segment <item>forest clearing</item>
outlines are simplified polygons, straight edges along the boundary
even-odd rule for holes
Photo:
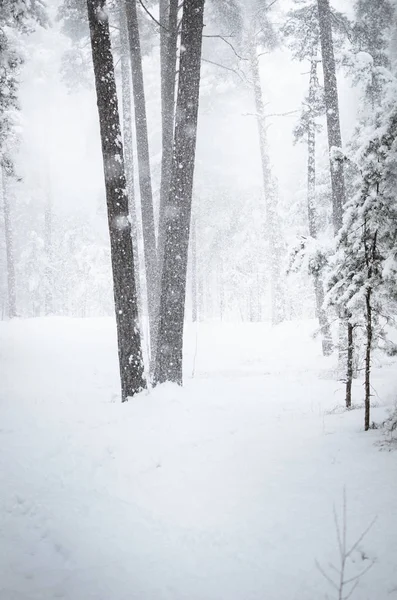
[[[390,600],[397,594],[397,0],[0,0],[0,600]]]

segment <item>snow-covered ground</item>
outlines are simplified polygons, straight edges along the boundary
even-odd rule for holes
[[[397,456],[378,429],[363,433],[363,410],[343,411],[343,385],[333,377],[334,360],[321,357],[319,342],[311,338],[314,323],[288,323],[272,329],[266,325],[200,324],[197,340],[194,326],[186,334],[186,387],[164,386],[123,405],[119,402],[114,325],[111,319],[80,319],[47,318],[0,323],[0,443],[0,600],[261,600],[317,600],[337,594],[315,566],[316,559],[329,572],[329,563],[339,564],[332,505],[339,512],[346,487],[348,537],[353,543],[376,516],[377,520],[348,563],[348,576],[353,576],[375,559],[374,567],[359,581],[353,600],[386,600],[397,596]],[[373,421],[382,421],[397,398],[396,363],[382,358],[374,371]],[[354,402],[362,401],[362,381],[355,381]]]

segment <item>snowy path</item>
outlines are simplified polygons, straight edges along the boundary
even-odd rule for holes
[[[397,596],[392,590],[397,587],[397,453],[380,450],[376,443],[382,437],[378,431],[362,432],[363,411],[328,413],[343,399],[343,389],[331,376],[332,361],[320,357],[318,343],[310,338],[310,324],[285,325],[272,331],[266,326],[200,325],[195,379],[188,379],[184,389],[166,386],[122,406],[117,400],[117,368],[113,326],[110,320],[40,319],[0,324],[0,444],[0,600],[164,600],[318,600],[333,592],[315,567],[315,558],[325,566],[337,557],[332,505],[341,502],[343,486],[347,489],[349,526],[352,542],[376,515],[378,520],[361,545],[376,563],[352,597],[358,600],[384,600]],[[381,420],[395,398],[395,363],[377,369],[374,383],[380,406],[373,411],[373,420]],[[195,342],[193,330],[187,337],[187,375],[191,374]],[[366,563],[358,552],[350,566],[352,575]],[[361,382],[356,382],[356,401],[360,400]]]

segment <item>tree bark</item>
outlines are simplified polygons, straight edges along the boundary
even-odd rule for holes
[[[326,110],[328,141],[330,156],[330,168],[332,191],[333,223],[335,235],[337,234],[342,225],[343,215],[343,209],[345,202],[345,192],[344,171],[342,161],[333,159],[332,154],[334,148],[341,149],[342,145],[339,105],[334,50],[332,28],[332,21],[329,0],[317,0],[318,4],[318,10],[320,33],[322,61],[324,76],[324,86]]]
[[[159,255],[164,249],[165,209],[169,193],[172,167],[172,154],[174,130],[175,95],[177,57],[178,23],[178,0],[160,0],[160,23],[163,25],[160,30],[161,88],[162,135],[162,153],[160,199],[159,227],[158,236]]]
[[[371,395],[370,390],[371,356],[372,340],[373,335],[372,330],[372,306],[371,302],[372,290],[370,286],[366,293],[366,332],[367,336],[366,345],[365,372],[365,431],[368,431],[370,426],[370,399]]]
[[[160,0],[160,22],[162,26],[160,30],[161,91],[162,135],[162,150],[160,196],[157,245],[158,274],[157,272],[155,318],[153,328],[152,359],[152,367],[156,362],[158,339],[161,281],[163,265],[166,222],[166,209],[170,188],[172,169],[173,143],[174,139],[175,94],[177,63],[178,21],[178,0]]]
[[[193,183],[195,159],[199,100],[204,5],[205,0],[189,0],[184,2],[182,22],[181,43],[183,50],[180,57],[178,89],[171,183],[166,209],[166,232],[164,248],[164,259],[162,272],[158,346],[155,370],[155,383],[171,381],[182,385],[182,365],[186,280]]]
[[[7,175],[6,170],[3,166],[2,171],[2,184],[3,206],[4,215],[5,235],[7,270],[8,302],[8,317],[13,318],[17,316],[16,301],[16,280],[15,273],[14,250],[14,244],[10,210],[7,186]]]
[[[141,330],[142,332],[142,318],[143,314],[142,305],[142,292],[140,282],[139,239],[138,214],[135,198],[134,165],[132,114],[132,103],[130,70],[130,55],[125,3],[121,1],[119,9],[120,51],[121,59],[121,80],[122,102],[122,122],[126,185],[128,197],[132,239],[134,258],[135,279],[138,303],[138,311]]]
[[[104,0],[87,0],[88,13],[100,129],[104,171],[110,240],[118,347],[119,363],[121,383],[122,401],[125,401],[145,387],[144,370],[142,357],[134,267],[134,262],[124,168],[124,163],[113,60],[110,39],[108,17],[105,11]]]
[[[280,274],[281,270],[280,259],[282,251],[280,243],[280,234],[277,219],[276,196],[274,184],[272,178],[270,162],[268,154],[268,147],[266,121],[262,91],[259,70],[259,64],[256,46],[254,42],[255,36],[251,35],[252,39],[249,49],[249,56],[254,95],[260,147],[265,202],[266,218],[267,224],[266,226],[270,252],[271,262],[271,288],[272,310],[272,324],[276,325],[284,320],[284,301]]]
[[[354,346],[353,331],[353,325],[348,321],[347,338],[348,338],[347,343],[347,361],[346,384],[346,408],[351,408],[352,400],[352,391],[353,369]]]
[[[142,226],[144,247],[144,256],[146,276],[149,322],[149,336],[153,347],[153,325],[155,320],[156,304],[156,283],[158,272],[156,242],[152,187],[148,135],[145,97],[140,40],[137,13],[136,0],[125,0],[128,32],[131,56],[131,67],[135,113],[135,122],[137,141],[137,148],[139,183],[141,200]]]
[[[308,168],[307,195],[309,234],[313,239],[317,239],[318,235],[316,200],[316,132],[314,108],[315,103],[316,91],[318,87],[317,68],[317,58],[314,56],[311,61],[311,65],[309,89],[309,108],[308,131]],[[329,325],[326,314],[323,308],[324,298],[324,288],[322,278],[320,274],[316,272],[314,275],[314,285],[316,304],[316,315],[319,321],[322,337],[322,351],[325,356],[329,356],[333,349],[332,338]]]

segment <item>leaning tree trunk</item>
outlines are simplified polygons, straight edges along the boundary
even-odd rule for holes
[[[334,148],[341,149],[342,145],[339,105],[332,28],[332,21],[329,0],[317,0],[320,31],[322,61],[324,76],[324,85],[327,125],[329,150],[330,154],[330,168],[332,191],[333,223],[335,234],[337,234],[342,225],[343,215],[343,208],[345,201],[345,189],[343,163],[339,160],[335,160],[332,155]]]
[[[87,0],[88,13],[101,139],[105,181],[112,268],[118,344],[119,364],[121,380],[122,402],[145,387],[144,370],[141,347],[141,340],[138,322],[138,311],[134,267],[134,262],[124,168],[124,162],[114,69],[109,30],[108,16],[105,11],[104,0]]]
[[[138,169],[141,203],[143,240],[144,244],[144,256],[146,276],[149,323],[149,336],[153,347],[153,337],[152,333],[155,320],[156,304],[156,284],[158,273],[155,226],[152,189],[148,134],[144,85],[140,39],[137,13],[136,0],[125,0],[128,32],[131,56],[131,71],[132,75],[137,146]]]
[[[271,287],[272,309],[272,323],[276,325],[284,320],[284,303],[281,278],[281,269],[280,258],[282,251],[277,213],[277,196],[271,172],[271,167],[268,152],[268,145],[265,112],[259,70],[259,62],[255,42],[251,41],[249,51],[250,68],[251,72],[259,137],[265,204],[267,227],[267,231],[271,260]],[[255,40],[254,35],[251,40]]]
[[[307,194],[308,212],[309,234],[315,240],[318,236],[316,201],[316,129],[314,109],[316,97],[316,91],[318,87],[317,70],[317,58],[314,56],[311,62],[310,80],[309,89],[309,107],[308,132],[308,173]],[[324,356],[329,356],[333,351],[332,338],[329,325],[326,314],[323,307],[324,299],[324,289],[321,274],[317,272],[314,275],[314,284],[316,304],[316,315],[319,320],[322,336],[322,348]]]
[[[187,266],[196,145],[199,97],[204,6],[205,0],[188,0],[184,2],[181,33],[181,47],[184,49],[180,58],[173,159],[170,192],[166,208],[167,222],[164,250],[164,257],[162,275],[157,358],[155,368],[155,383],[170,381],[182,384],[182,359]]]
[[[140,281],[139,250],[139,237],[138,218],[135,198],[134,175],[134,159],[133,148],[132,109],[131,81],[130,76],[131,73],[129,56],[130,55],[125,3],[120,1],[119,14],[120,48],[121,64],[122,117],[123,142],[124,152],[126,183],[129,205],[134,260],[135,278],[138,302],[138,311],[140,318],[141,332],[142,330],[142,295]]]
[[[7,186],[7,175],[6,170],[3,166],[2,171],[2,184],[3,206],[4,216],[5,236],[7,271],[8,299],[8,317],[12,318],[16,317],[16,281],[15,274],[14,251],[14,244],[9,202]]]

